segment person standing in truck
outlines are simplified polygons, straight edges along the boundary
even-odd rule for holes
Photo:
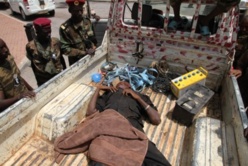
[[[69,64],[71,65],[78,61],[80,59],[89,54],[93,56],[96,48],[97,42],[93,28],[92,24],[89,18],[83,16],[83,8],[85,1],[86,0],[65,0],[69,7],[68,10],[70,12],[71,16],[68,20],[61,25],[59,30],[60,36],[60,40],[62,44],[62,48],[63,54],[67,55],[69,60]]]
[[[247,107],[248,105],[248,61],[248,15],[247,15],[243,17],[243,18],[240,22],[238,36],[236,49],[234,61],[233,65],[233,69],[230,71],[232,75],[234,75],[237,79],[242,97],[243,98],[244,106]]]
[[[233,7],[239,4],[240,0],[218,0],[217,3],[216,7],[207,15],[202,19],[199,20],[200,30],[201,35],[205,36],[209,36],[211,34],[209,28],[209,24],[211,20],[212,19],[216,16],[223,13],[228,11],[229,10]],[[182,20],[180,14],[180,8],[182,1],[183,0],[170,0],[170,3],[172,7],[174,12],[174,16],[173,20],[169,22],[168,29],[171,30],[177,30],[177,29],[182,22]]]
[[[238,61],[237,64],[236,68],[235,68],[231,70],[231,74],[235,76],[237,79],[241,95],[243,99],[243,102],[246,109],[248,106],[248,74],[248,50],[245,51],[247,52],[244,52]],[[248,112],[247,113],[248,115]]]
[[[33,25],[36,33],[36,37],[26,45],[26,55],[27,57],[31,62],[32,69],[34,73],[38,86],[40,86],[52,78],[66,68],[66,66],[64,58],[61,51],[61,45],[59,39],[52,37],[51,36],[51,20],[46,18],[38,18],[33,21]]]
[[[0,112],[1,112],[5,109],[19,100],[26,97],[31,98],[35,97],[35,93],[33,92],[33,88],[21,77],[20,72],[14,60],[14,57],[11,55],[9,50],[5,42],[0,37]]]
[[[230,74],[235,76],[237,79],[237,80],[242,98],[246,112],[248,118],[248,110],[247,112],[248,106],[248,60],[248,15],[245,15],[241,21],[240,20],[239,29],[237,43],[233,67],[230,72]],[[244,134],[247,140],[248,140],[248,129],[247,127],[244,131]]]
[[[248,82],[248,49],[247,49],[238,60],[236,68],[232,69],[231,71],[231,75],[234,75],[237,79],[240,91],[243,101],[246,112],[247,118],[248,116]],[[244,135],[248,141],[248,129],[247,127],[244,131]]]
[[[235,48],[235,56],[233,66],[235,68],[237,67],[237,63],[240,58],[244,52],[246,52],[247,49],[248,51],[248,15],[247,15],[243,17],[239,24],[239,29],[237,39],[237,44]]]

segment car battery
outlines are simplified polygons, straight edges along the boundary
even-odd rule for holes
[[[171,81],[171,90],[174,95],[178,98],[182,96],[187,90],[188,89],[193,85],[197,83],[204,85],[205,85],[206,79],[208,73],[204,68],[200,67],[200,68],[194,70],[176,78],[172,80]]]
[[[176,120],[179,123],[184,125],[189,126],[191,125],[194,118],[202,109],[211,98],[214,94],[214,92],[203,85],[199,84],[195,84],[182,95],[177,101],[174,109],[172,115],[172,119]]]

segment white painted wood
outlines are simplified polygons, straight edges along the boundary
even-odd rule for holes
[[[84,117],[86,112],[87,106],[94,92],[95,88],[82,84],[74,83],[71,85],[47,104],[40,110],[36,118],[36,134],[47,140],[52,141],[59,136],[67,132],[78,124]]]

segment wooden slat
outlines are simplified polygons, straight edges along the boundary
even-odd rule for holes
[[[161,117],[161,122],[158,126],[154,126],[146,123],[144,129],[149,139],[156,144],[158,148],[170,162],[173,165],[178,165],[180,160],[180,156],[183,144],[184,135],[185,131],[185,126],[182,126],[171,120],[171,113],[175,105],[175,100],[171,95],[157,94],[155,92],[151,93],[150,94],[148,89],[148,93],[146,93],[157,107]]]

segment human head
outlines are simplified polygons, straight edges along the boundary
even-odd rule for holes
[[[85,2],[85,0],[66,0],[66,4],[67,3],[69,7],[68,10],[71,14],[71,17],[73,21],[77,23],[78,22],[82,21],[83,17],[83,6]]]
[[[0,63],[3,63],[10,53],[9,54],[9,50],[6,44],[3,39],[0,38]]]
[[[248,15],[246,15],[246,17],[245,15],[241,21],[239,27],[240,25],[240,30],[239,34],[244,35],[248,35]]]
[[[124,81],[119,82],[116,86],[117,90],[119,88],[123,89],[127,89],[131,88],[131,86],[128,82]]]
[[[47,18],[38,18],[34,20],[33,23],[37,36],[38,40],[45,42],[49,40],[50,40],[51,36],[51,20]]]
[[[122,81],[118,78],[120,77],[115,78],[112,82],[112,84],[115,88],[119,89],[118,88],[124,89],[128,89],[132,87],[131,86],[128,82],[124,81]]]

